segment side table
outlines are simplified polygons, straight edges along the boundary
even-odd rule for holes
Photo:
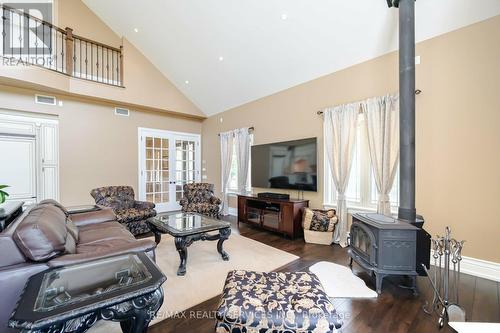
[[[16,308],[9,321],[9,327],[26,332],[74,332],[79,333],[84,332],[90,328],[99,320],[108,320],[120,322],[123,333],[139,333],[146,332],[149,324],[156,314],[163,302],[163,292],[161,286],[166,280],[165,276],[151,260],[148,256],[143,253],[137,254],[126,254],[48,270],[37,274],[31,277],[21,295]]]
[[[20,215],[22,214],[22,207],[24,204],[24,202],[6,202],[2,204],[0,204],[0,232],[1,232],[14,220]]]

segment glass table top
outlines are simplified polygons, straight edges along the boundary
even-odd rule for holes
[[[51,311],[70,304],[104,296],[109,293],[118,291],[147,282],[153,277],[147,268],[136,254],[127,254],[108,258],[77,265],[64,267],[47,272],[43,277],[39,291],[35,301],[34,308],[34,312],[44,312]],[[88,272],[92,273],[90,279]]]
[[[225,221],[194,213],[172,212],[174,213],[169,213],[161,214],[149,220],[149,223],[153,224],[159,231],[171,234],[175,236],[179,235],[179,236],[198,233],[207,231],[211,231],[230,227],[230,223]]]

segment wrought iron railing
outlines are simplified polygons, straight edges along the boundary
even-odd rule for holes
[[[123,86],[123,47],[117,48],[73,34],[72,28],[61,29],[50,23],[24,12],[1,4],[2,22],[0,40],[2,47],[0,55],[2,59],[2,65],[13,66],[26,66],[35,65],[64,74],[83,79],[118,86]]]

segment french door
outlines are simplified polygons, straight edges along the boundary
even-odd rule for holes
[[[183,185],[187,183],[200,181],[200,167],[201,163],[200,158],[200,135],[142,128],[139,128],[139,199],[155,203],[157,212],[171,211],[180,209],[179,201],[183,195]]]

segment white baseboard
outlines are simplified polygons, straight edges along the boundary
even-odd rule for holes
[[[495,281],[500,283],[500,263],[492,262],[474,258],[470,257],[462,256],[461,267],[461,273],[469,274],[474,276],[483,278]],[[431,251],[431,263],[433,266],[434,262],[432,256],[434,251]]]
[[[233,216],[237,216],[238,213],[237,208],[231,207],[229,207],[228,210],[228,214]]]
[[[472,275],[495,281],[500,282],[500,264],[498,263],[483,260],[464,256],[461,265],[461,272]]]

